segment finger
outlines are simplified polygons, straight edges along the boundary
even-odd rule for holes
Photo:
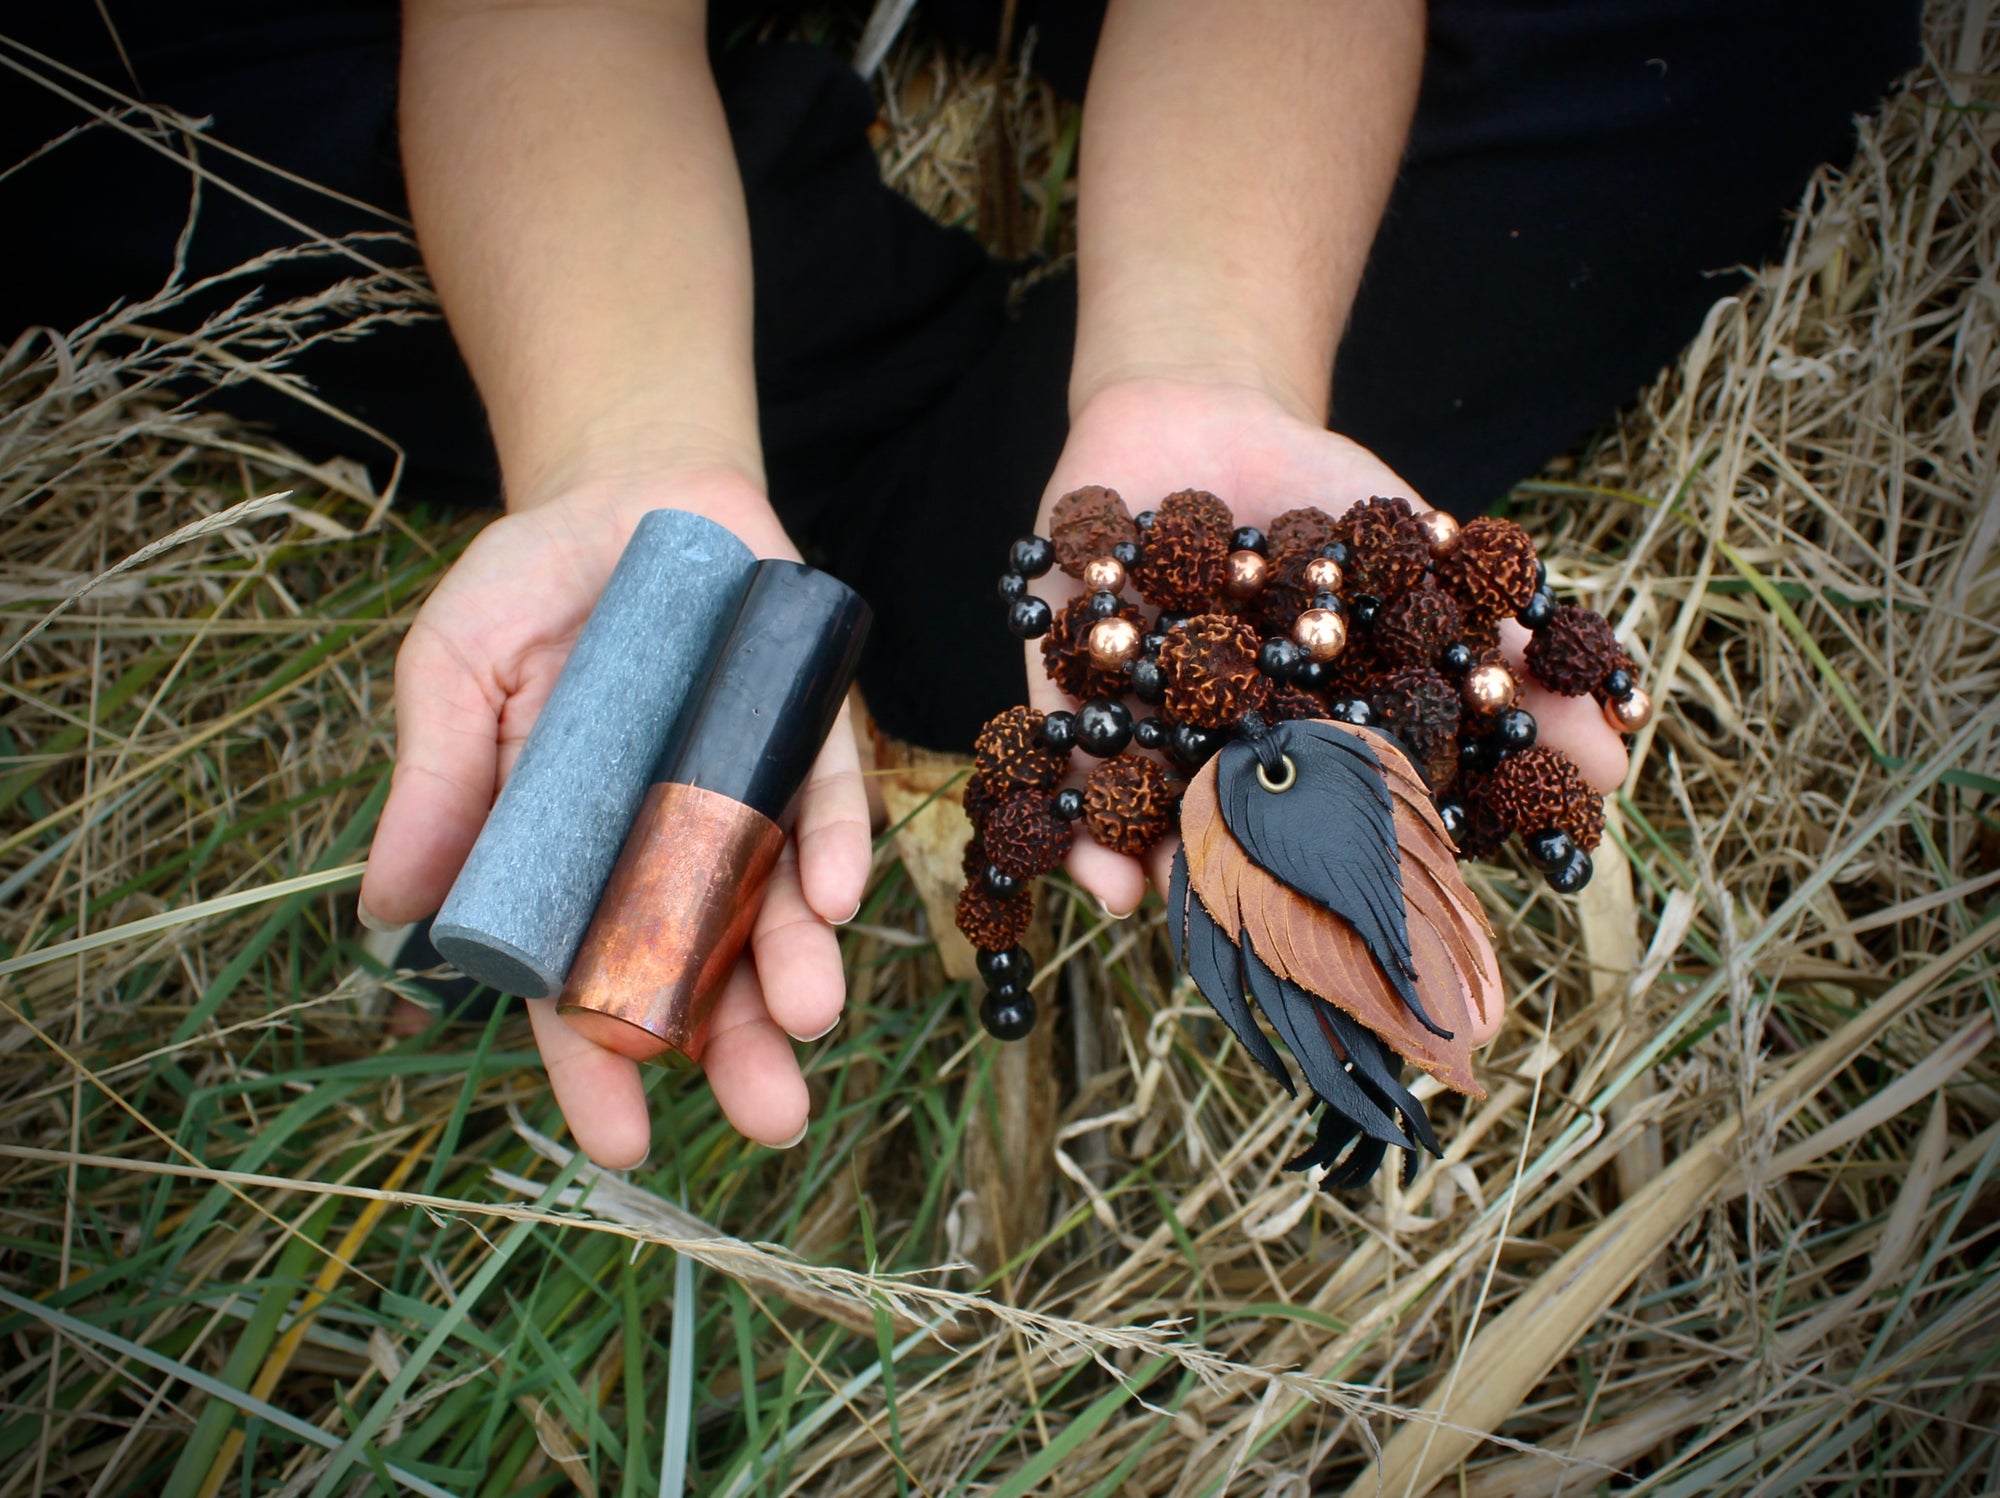
[[[491,806],[496,786],[499,709],[461,654],[419,618],[399,654],[394,674],[398,749],[391,791],[383,810],[360,895],[362,907],[376,922],[393,926],[416,920],[436,910],[460,869]]]
[[[750,962],[740,959],[717,1003],[701,1061],[718,1102],[730,1123],[746,1137],[775,1148],[786,1148],[801,1138],[809,1116],[809,1096],[790,1042],[769,1015]]]
[[[1076,882],[1094,897],[1105,914],[1117,919],[1123,919],[1137,909],[1146,894],[1146,874],[1138,860],[1103,847],[1085,835],[1076,838],[1065,861],[1065,867]]]
[[[1538,683],[1526,669],[1524,653],[1530,633],[1511,619],[1501,625],[1500,648],[1521,686],[1521,705],[1535,717],[1539,739],[1563,751],[1576,765],[1584,780],[1594,789],[1607,794],[1622,786],[1629,768],[1629,756],[1623,736],[1607,724],[1595,699],[1589,696],[1565,697],[1552,692]]]
[[[528,1000],[528,1006],[535,1036],[555,1097],[577,1146],[595,1163],[605,1169],[629,1169],[644,1161],[650,1147],[650,1120],[636,1062],[599,1047],[570,1027],[557,1012],[554,1000]]]
[[[835,931],[808,905],[801,888],[797,856],[788,847],[774,871],[752,931],[751,944],[757,978],[770,1018],[789,1034],[801,1040],[816,1040],[836,1024],[844,1003],[845,985],[841,955]]]
[[[843,705],[801,796],[794,835],[797,850],[798,878],[805,903],[826,922],[841,925],[859,913],[872,860],[868,805],[849,708]]]
[[[1491,1012],[1483,1016],[1478,1012],[1476,1007],[1468,1005],[1468,1041],[1475,1048],[1485,1046],[1498,1034],[1504,1023],[1506,1007],[1504,1000],[1492,1006]]]

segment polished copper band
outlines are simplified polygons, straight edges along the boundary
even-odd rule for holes
[[[709,1013],[746,941],[785,838],[781,828],[760,813],[723,795],[681,784],[660,784],[648,791],[560,996],[559,1009],[571,1026],[604,1047],[642,1061],[671,1050],[698,1061]]]

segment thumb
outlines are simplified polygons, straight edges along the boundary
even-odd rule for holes
[[[419,618],[405,642],[395,668],[395,695],[398,748],[390,795],[384,807],[360,893],[361,908],[376,924],[401,925],[436,911],[463,864],[490,808],[496,791],[500,704],[484,687],[461,653]]]

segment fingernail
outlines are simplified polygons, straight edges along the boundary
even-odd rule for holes
[[[1121,921],[1130,917],[1133,912],[1129,910],[1122,912],[1114,911],[1102,897],[1097,897],[1096,903],[1101,912],[1108,918],[1112,920]]]
[[[372,914],[366,905],[357,897],[355,908],[357,920],[365,928],[371,931],[385,934],[397,930],[397,926]]]
[[[856,905],[847,917],[831,922],[834,926],[839,927],[846,926],[857,918],[865,901],[865,896],[857,900]]]
[[[836,1015],[833,1020],[820,1031],[809,1035],[803,1035],[794,1037],[803,1043],[811,1043],[823,1038],[832,1032],[840,1024],[841,1015]]]
[[[798,1145],[805,1137],[811,1124],[809,1119],[801,1124],[797,1132],[789,1139],[772,1147],[779,1150],[788,1150]]]

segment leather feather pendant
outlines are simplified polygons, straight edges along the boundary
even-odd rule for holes
[[[1418,1147],[1440,1153],[1424,1111],[1397,1078],[1405,1058],[1457,1092],[1483,1098],[1471,1068],[1470,1020],[1492,1014],[1501,994],[1491,931],[1477,902],[1458,875],[1454,849],[1421,778],[1394,742],[1370,730],[1321,720],[1296,720],[1253,732],[1223,748],[1190,782],[1180,808],[1181,843],[1168,896],[1175,956],[1255,1060],[1296,1096],[1292,1075],[1251,1012],[1252,1001],[1291,1053],[1314,1097],[1325,1106],[1315,1146],[1291,1166],[1334,1165],[1329,1184],[1356,1187],[1371,1177],[1391,1144],[1405,1150],[1404,1178],[1413,1178]]]

